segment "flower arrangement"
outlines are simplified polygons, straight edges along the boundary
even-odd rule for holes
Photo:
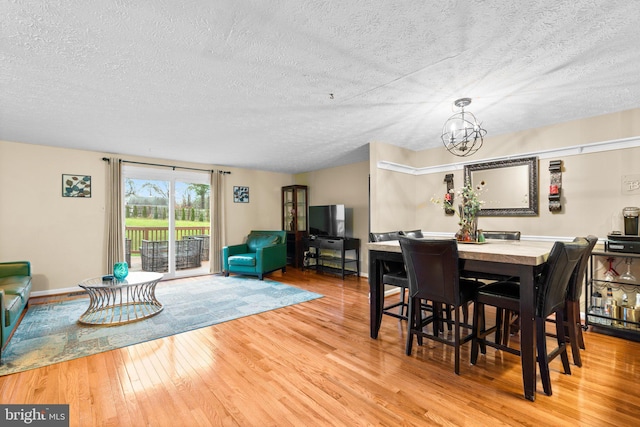
[[[477,221],[477,215],[484,203],[479,197],[485,189],[485,184],[483,180],[477,187],[472,186],[469,180],[465,180],[465,185],[460,189],[456,191],[452,189],[445,195],[443,200],[431,198],[431,202],[437,204],[442,204],[445,210],[452,210],[453,194],[457,194],[461,203],[458,207],[457,213],[459,218],[459,223],[460,229],[456,236],[460,240],[474,240],[476,231]]]

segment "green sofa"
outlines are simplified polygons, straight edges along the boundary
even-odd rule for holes
[[[2,355],[2,349],[4,349],[12,333],[18,325],[23,310],[27,308],[32,286],[30,262],[24,261],[17,261],[15,262],[6,262],[0,263],[0,323],[0,362]]]
[[[223,263],[223,270],[226,277],[231,273],[258,276],[260,280],[263,280],[263,275],[280,269],[284,272],[286,271],[286,231],[257,231],[255,230],[250,232],[245,243],[237,245],[225,246],[222,251]]]

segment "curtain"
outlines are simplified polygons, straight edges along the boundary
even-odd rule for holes
[[[211,195],[210,200],[211,224],[210,273],[215,274],[220,273],[222,269],[221,260],[222,249],[226,240],[224,222],[224,174],[220,171],[212,171],[211,176]]]
[[[106,210],[107,232],[107,244],[106,271],[112,273],[114,262],[125,262],[122,210],[123,205],[122,194],[121,159],[113,157],[108,159],[108,169]]]

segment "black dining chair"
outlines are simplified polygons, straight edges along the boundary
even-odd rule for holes
[[[495,338],[495,342],[499,342],[508,345],[512,324],[516,329],[518,320],[516,315],[506,310],[496,310],[496,323],[504,326],[500,330],[496,331]],[[481,280],[485,283],[510,280],[519,280],[518,278],[506,275],[471,271],[467,271],[463,269],[460,276],[469,279]],[[521,231],[494,231],[491,230],[482,232],[486,240],[498,240],[519,241],[521,237]],[[464,306],[463,311],[464,318],[466,322],[468,309]]]
[[[389,304],[383,307],[383,314],[388,315],[403,320],[407,319],[408,306],[406,300],[406,291],[408,288],[408,278],[406,272],[405,267],[403,262],[383,261],[382,266],[383,272],[382,283],[385,285],[394,286],[400,288],[400,301]],[[399,231],[392,231],[394,232],[370,233],[370,242],[376,242],[391,241],[398,240],[400,233]],[[398,307],[398,312],[391,311]]]
[[[578,241],[569,243],[559,242],[555,243],[541,272],[537,279],[537,287],[535,315],[536,330],[537,361],[539,366],[544,392],[548,395],[552,394],[550,379],[549,362],[560,355],[565,374],[571,374],[563,323],[566,297],[571,278],[577,268],[584,253],[588,248],[588,243],[584,238]],[[499,325],[486,329],[484,318],[486,305],[490,305],[500,309],[505,309],[514,312],[518,312],[520,303],[519,283],[511,281],[500,281],[478,288],[475,300],[474,319],[474,335],[471,356],[471,363],[476,364],[479,350],[485,353],[487,345],[520,356],[520,350],[503,344],[499,342],[490,342],[485,337],[497,331]],[[546,319],[553,313],[555,314],[556,334],[557,347],[551,351],[547,351],[546,328]]]
[[[565,303],[564,314],[565,335],[568,343],[570,344],[573,361],[575,366],[582,367],[580,349],[585,349],[584,339],[582,332],[582,325],[580,317],[580,304],[586,271],[591,254],[598,240],[593,234],[583,238],[588,242],[588,246],[570,280]],[[574,242],[582,240],[582,238],[577,237]],[[548,317],[547,321],[554,321],[556,320]]]
[[[417,229],[419,230],[401,231],[400,230],[400,235],[406,236],[407,237],[418,238],[422,238],[424,237],[422,231],[422,230]]]
[[[388,304],[383,307],[383,314],[403,320],[407,320],[408,309],[408,305],[406,297],[406,291],[409,285],[409,281],[404,262],[383,261],[383,274],[382,281],[383,285],[388,285],[400,288],[400,301]],[[370,233],[370,241],[375,242],[389,241],[398,240],[399,236],[407,233],[416,237],[423,237],[420,230],[407,231],[409,232],[398,231],[379,233]],[[432,305],[424,304],[422,309],[428,311],[433,309]],[[450,317],[450,311],[445,309],[445,313]],[[398,312],[391,311],[398,307]]]
[[[402,236],[419,239],[425,238],[421,229],[415,229],[417,230],[402,231],[402,230],[398,233]],[[441,305],[435,307],[441,314],[440,318],[441,316],[444,320],[445,316],[447,320],[451,320],[451,312],[452,308],[447,305]],[[425,301],[422,305],[422,309],[426,311],[433,311],[433,305]],[[451,332],[452,328],[451,322],[446,322],[446,321],[439,324],[440,331],[444,331],[444,324],[447,323],[447,329]],[[465,318],[465,323],[467,323],[467,319]],[[408,277],[407,279],[407,287],[408,285]]]
[[[405,349],[406,355],[411,355],[412,351],[413,337],[417,337],[418,346],[423,344],[423,338],[431,339],[454,347],[454,372],[459,375],[460,367],[460,346],[472,339],[471,325],[462,324],[458,308],[472,300],[478,287],[478,282],[471,280],[459,279],[459,259],[457,245],[455,239],[439,240],[424,240],[401,236],[399,240],[409,279],[409,306],[407,340]],[[434,307],[452,307],[454,315],[454,321],[442,319],[442,310],[434,310],[429,313],[421,309],[424,301],[430,301]],[[453,340],[440,336],[440,326],[441,322],[453,323]],[[470,332],[467,336],[461,337],[461,327],[466,327]],[[430,323],[432,327],[430,334],[426,328]]]

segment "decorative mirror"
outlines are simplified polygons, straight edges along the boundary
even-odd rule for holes
[[[482,216],[538,216],[538,157],[522,158],[464,165],[464,175],[474,187],[483,182],[486,189],[482,197],[484,204],[478,214]]]

